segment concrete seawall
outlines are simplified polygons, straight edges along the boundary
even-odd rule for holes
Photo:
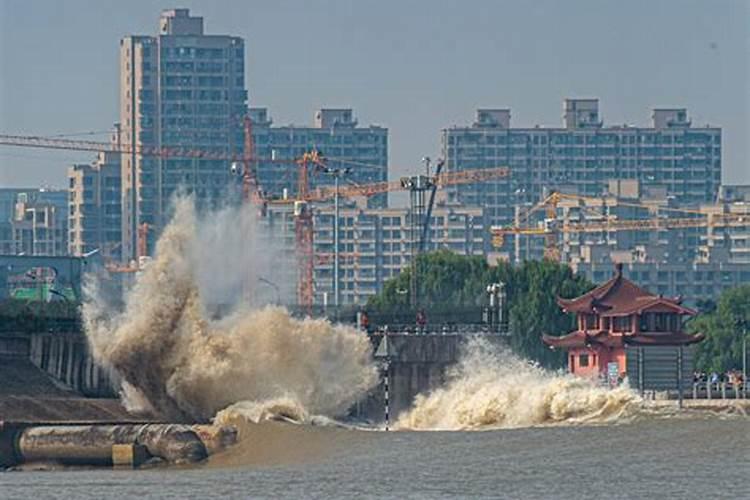
[[[360,403],[355,410],[355,415],[376,422],[384,421],[384,377],[388,370],[390,419],[395,420],[401,412],[409,409],[418,394],[426,393],[440,386],[445,382],[447,370],[458,361],[463,347],[469,336],[461,334],[427,334],[423,335],[409,334],[387,334],[387,353],[383,348],[384,335],[377,335],[372,337],[377,359],[386,354],[389,363],[381,362],[381,383],[366,400]],[[504,345],[507,338],[497,335],[486,334],[482,337],[492,344]]]
[[[0,333],[0,356],[4,357],[30,360],[37,367],[65,387],[87,397],[115,397],[117,392],[116,388],[119,384],[113,374],[95,363],[89,352],[84,335],[79,332],[11,332]],[[24,395],[31,395],[28,391],[24,391]]]

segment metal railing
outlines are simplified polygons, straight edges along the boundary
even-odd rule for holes
[[[692,399],[747,399],[748,395],[749,384],[745,382],[734,383],[730,382],[715,382],[708,381],[704,382],[694,382],[692,389]]]

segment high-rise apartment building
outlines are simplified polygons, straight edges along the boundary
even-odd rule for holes
[[[13,228],[13,222],[15,218],[16,204],[18,194],[30,191],[34,191],[33,189],[13,188],[0,188],[0,255],[11,255],[15,254],[15,244]]]
[[[120,163],[121,157],[120,153],[100,152],[96,160],[90,164],[73,165],[68,170],[69,189],[68,232],[68,246],[70,255],[80,256],[98,249],[103,257],[116,261],[121,260],[121,167]],[[119,133],[117,128],[112,140],[119,143]]]
[[[348,202],[339,209],[339,301],[340,305],[365,304],[369,298],[381,291],[386,281],[409,267],[412,253],[412,240],[411,210],[407,208],[368,208]],[[489,247],[489,233],[485,230],[483,210],[441,202],[435,205],[431,220],[431,237],[425,248],[428,252],[446,248],[461,255],[485,256]],[[313,213],[314,287],[314,304],[334,306],[334,208],[328,205],[318,207]],[[292,285],[298,281],[293,207],[271,207],[265,220],[273,241],[269,246],[275,254],[278,269],[274,271],[283,298],[295,300]]]
[[[43,189],[22,192],[16,195],[15,211],[11,224],[13,235],[13,246],[11,254],[19,254],[41,256],[62,256],[67,255],[67,203],[68,193],[64,190]]]
[[[120,118],[123,143],[136,146],[177,147],[217,153],[241,155],[243,150],[242,120],[247,111],[247,94],[244,77],[244,41],[239,37],[204,34],[202,18],[191,16],[187,8],[162,11],[158,36],[127,36],[120,41]],[[148,251],[152,249],[160,230],[168,219],[170,200],[179,189],[194,194],[199,205],[210,204],[225,200],[231,183],[230,162],[206,158],[189,158],[142,156],[134,152],[122,155],[122,255],[124,259],[134,258],[138,247],[139,228],[143,222],[149,224]]]
[[[615,262],[657,262],[682,263],[703,262],[750,263],[750,202],[739,201],[704,204],[685,210],[676,207],[673,199],[668,198],[663,190],[644,190],[633,180],[611,180],[608,193],[595,197],[565,197],[556,202],[553,218],[549,210],[539,210],[529,216],[522,226],[549,230],[550,234],[557,231],[556,245],[561,261],[572,265],[579,262],[594,262],[606,265]],[[514,244],[515,255],[504,254],[500,256],[517,262],[541,259],[544,253],[545,242],[544,233],[509,236]],[[644,222],[656,220],[663,221],[656,228]],[[626,223],[643,221],[643,226]],[[574,230],[580,225],[587,230]],[[696,218],[694,223],[682,223]],[[723,223],[731,219],[731,224]]]
[[[252,120],[255,155],[259,158],[291,160],[287,163],[259,161],[258,166],[259,185],[269,196],[281,197],[285,193],[291,197],[297,192],[299,167],[292,160],[300,158],[304,153],[315,149],[327,157],[326,164],[331,169],[349,169],[348,173],[340,175],[341,184],[349,182],[361,184],[386,181],[388,177],[388,129],[374,125],[359,127],[351,109],[322,109],[316,112],[313,126],[274,126],[266,108],[250,108],[250,115]],[[334,177],[310,168],[309,186],[333,185]],[[387,204],[387,194],[373,196],[369,201],[370,206],[383,207]]]
[[[412,237],[411,210],[407,208],[366,209],[354,207],[340,209],[339,221],[339,304],[365,304],[369,298],[382,290],[386,280],[395,277],[410,266],[412,254],[412,242],[418,241],[418,235]],[[441,203],[435,206],[431,218],[431,237],[425,248],[425,252],[446,249],[458,254],[484,256],[488,251],[489,233],[485,230],[483,209]],[[334,209],[329,207],[318,210],[314,215],[314,253],[316,257],[314,275],[316,304],[334,304]]]
[[[750,203],[740,200],[701,205],[686,212],[676,210],[672,201],[662,192],[641,190],[637,181],[623,180],[610,182],[610,193],[604,196],[579,199],[562,199],[557,203],[554,220],[546,210],[538,217],[532,216],[526,226],[567,229],[558,233],[556,245],[562,262],[594,282],[602,281],[609,275],[613,263],[622,263],[631,277],[653,292],[687,297],[694,301],[698,299],[716,299],[724,289],[746,282],[750,276]],[[545,238],[538,234],[518,238],[518,260],[541,259]],[[664,222],[656,227],[645,225],[641,228],[624,224],[630,221],[657,220]],[[628,228],[617,230],[608,221],[617,222]],[[573,231],[578,225],[590,227],[585,231]],[[665,222],[670,218],[674,219],[672,225]],[[699,223],[683,223],[694,219]]]
[[[462,203],[484,207],[492,225],[511,225],[517,207],[529,206],[540,201],[546,189],[581,195],[598,196],[605,192],[611,179],[637,179],[645,189],[661,189],[678,205],[696,205],[715,201],[721,180],[721,128],[707,126],[693,127],[685,109],[654,109],[652,126],[646,127],[624,125],[603,126],[596,99],[566,99],[564,103],[564,123],[562,127],[512,128],[509,109],[479,109],[472,125],[447,128],[442,131],[442,146],[447,172],[507,165],[512,170],[509,177],[472,185],[463,185],[452,188]]]

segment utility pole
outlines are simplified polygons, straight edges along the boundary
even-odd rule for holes
[[[340,302],[340,283],[339,276],[340,272],[339,255],[339,188],[340,182],[339,180],[342,175],[347,175],[351,172],[351,168],[336,168],[324,167],[323,172],[334,177],[334,216],[333,229],[334,235],[333,239],[334,243],[334,263],[333,282],[334,304],[337,315]]]
[[[334,203],[334,288],[334,304],[336,308],[336,313],[338,317],[339,301],[339,239],[339,180],[338,169],[334,175],[335,192]]]
[[[748,383],[747,378],[748,374],[747,369],[747,327],[745,323],[743,323],[743,336],[742,353],[743,357],[742,361],[743,379],[743,398],[747,400],[748,387]]]
[[[487,285],[486,290],[489,297],[489,319],[490,327],[498,334],[502,333],[503,313],[505,298],[505,284],[502,282]]]
[[[418,277],[419,271],[417,261],[421,248],[421,235],[424,222],[425,200],[425,192],[433,187],[434,180],[427,176],[419,175],[410,177],[402,177],[400,180],[402,187],[410,192],[411,225],[410,223],[411,257],[410,267],[411,269],[410,292],[411,304],[414,309],[418,308]]]
[[[422,158],[422,162],[425,164],[425,168],[426,174],[428,177],[431,175],[430,168],[431,161],[430,157],[425,156],[425,157]]]

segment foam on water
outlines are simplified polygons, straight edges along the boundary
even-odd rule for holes
[[[466,430],[525,427],[538,425],[613,422],[635,414],[641,406],[641,399],[627,387],[610,389],[598,386],[592,381],[566,374],[552,373],[488,344],[478,337],[469,341],[460,360],[449,372],[445,386],[416,398],[413,408],[399,418],[395,428],[421,430]]]

